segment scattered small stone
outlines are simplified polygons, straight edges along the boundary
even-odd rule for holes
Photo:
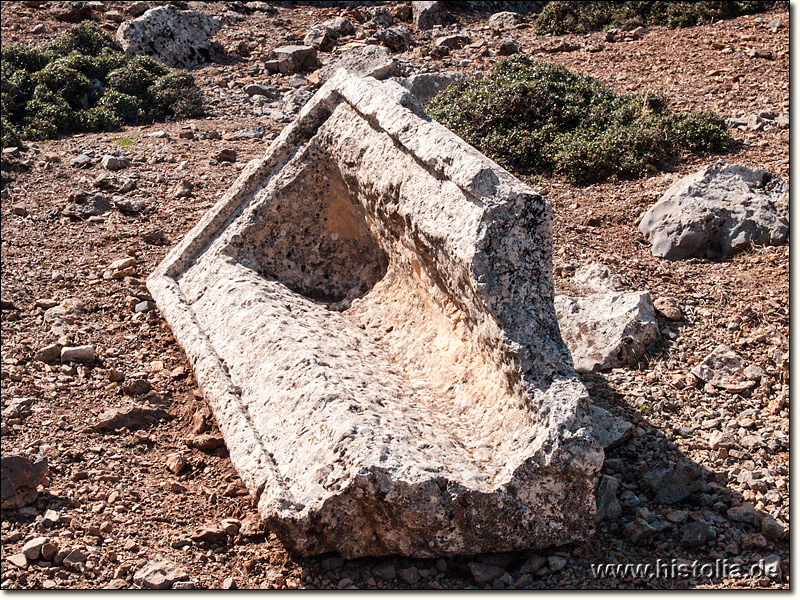
[[[756,550],[765,548],[767,544],[767,539],[760,533],[746,533],[741,535],[740,544],[743,550]]]
[[[646,521],[640,518],[636,518],[625,526],[624,530],[626,535],[633,543],[637,543],[650,537],[657,532]]]
[[[183,471],[187,464],[186,460],[182,453],[178,452],[179,453],[171,453],[165,457],[165,463],[167,467],[171,472],[175,474],[179,474]]]
[[[27,568],[28,560],[22,552],[8,556],[6,559],[9,563],[19,568]]]
[[[226,532],[221,528],[214,526],[205,526],[199,528],[188,537],[195,542],[203,542],[213,544],[220,542],[226,539]]]
[[[35,360],[47,363],[53,363],[59,360],[61,356],[61,349],[58,344],[51,344],[46,346],[35,353],[34,358]]]
[[[70,160],[70,165],[76,167],[81,168],[90,166],[92,163],[92,159],[88,156],[84,154],[81,154]]]
[[[95,431],[112,431],[126,427],[130,429],[154,423],[161,419],[168,419],[172,417],[168,412],[160,408],[140,406],[133,405],[121,408],[113,408],[101,414],[91,429]]]
[[[59,514],[54,510],[48,509],[44,514],[41,522],[42,526],[46,528],[50,528],[59,523]]]
[[[174,562],[164,559],[158,555],[154,559],[149,562],[134,574],[134,583],[144,589],[168,589],[173,586],[176,582],[184,581],[189,579],[189,575],[184,569]]]
[[[231,149],[223,149],[214,154],[214,159],[220,162],[229,162],[233,163],[236,161],[237,155],[236,151]]]
[[[41,555],[41,551],[44,544],[48,542],[49,538],[43,536],[39,536],[32,539],[25,543],[22,549],[22,552],[28,560],[35,561],[39,559]]]
[[[94,346],[90,344],[73,347],[65,347],[61,349],[61,362],[64,363],[70,362],[93,363],[96,357]]]
[[[703,546],[709,541],[716,537],[716,532],[709,524],[704,521],[700,520],[688,524],[684,527],[681,543],[685,548],[697,548]]]
[[[117,209],[123,212],[132,213],[139,213],[143,211],[147,208],[147,201],[132,199],[117,195],[112,197],[112,202]]]
[[[757,527],[761,524],[761,518],[755,510],[752,504],[745,503],[738,506],[731,507],[727,512],[727,516],[729,520],[745,523]]]
[[[106,169],[110,171],[116,171],[121,170],[130,166],[130,160],[125,157],[116,157],[112,155],[104,155],[101,160],[101,166]]]
[[[0,507],[7,509],[24,507],[34,502],[38,496],[37,487],[45,481],[48,474],[48,461],[46,457],[42,456],[35,459],[24,455],[10,454],[2,457],[0,464],[0,470],[2,497]]]
[[[23,217],[27,217],[29,213],[27,207],[23,204],[19,203],[12,205],[12,214]]]
[[[134,308],[134,312],[139,313],[143,313],[151,311],[155,309],[155,303],[149,300],[143,301],[136,304]]]
[[[409,585],[413,585],[419,582],[421,578],[418,569],[415,567],[409,567],[397,571],[397,574],[401,580],[405,583]]]
[[[557,555],[552,555],[548,557],[548,565],[551,570],[555,572],[559,572],[565,568],[568,562],[567,558]]]
[[[682,311],[676,300],[670,297],[660,297],[654,303],[654,307],[669,320],[676,321],[681,320],[683,316]]]
[[[768,540],[780,540],[784,535],[785,529],[784,525],[769,516],[765,516],[762,520],[761,527],[761,532]]]
[[[421,31],[430,30],[436,25],[442,25],[446,22],[447,14],[441,1],[414,1],[412,4],[412,16],[413,22],[416,28]]]
[[[479,584],[489,583],[502,576],[506,572],[505,569],[499,566],[485,564],[478,562],[469,562],[468,566],[475,581]]]
[[[203,452],[212,452],[226,445],[222,437],[209,434],[200,434],[191,438],[189,445]]]
[[[498,54],[502,56],[508,56],[516,54],[520,52],[520,47],[516,40],[512,38],[506,38],[501,40],[497,47]]]

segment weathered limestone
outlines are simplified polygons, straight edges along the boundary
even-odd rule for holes
[[[562,335],[572,354],[575,368],[583,372],[599,371],[636,364],[648,345],[658,340],[660,335],[650,293],[646,291],[597,293],[584,297],[555,296],[555,306]]]
[[[573,277],[573,285],[580,297],[556,295],[554,302],[562,336],[570,350],[576,370],[583,372],[599,371],[634,365],[643,355],[647,346],[659,340],[660,333],[651,296],[648,291],[626,291],[622,278],[606,266],[598,263],[592,263],[579,269]]]
[[[188,68],[207,62],[213,58],[213,51],[211,39],[221,28],[220,20],[195,10],[180,10],[172,4],[149,9],[141,17],[121,23],[115,36],[129,56],[147,55],[171,67]]]
[[[658,202],[645,213],[639,226],[640,230],[652,244],[652,254],[670,260],[679,260],[691,257],[724,258],[753,245],[780,245],[786,242],[789,231],[789,187],[787,182],[764,171],[731,164],[716,163],[684,178],[669,188]]]
[[[592,530],[597,482],[604,454],[595,440],[588,394],[573,370],[554,314],[551,254],[552,211],[544,199],[440,125],[400,104],[409,93],[397,83],[357,77],[341,69],[317,92],[261,159],[249,163],[233,186],[151,275],[147,286],[187,355],[223,434],[232,461],[256,502],[263,518],[291,549],[304,555],[335,551],[345,556],[469,554],[548,546],[585,538]]]

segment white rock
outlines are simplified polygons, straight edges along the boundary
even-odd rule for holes
[[[623,291],[625,287],[621,277],[606,266],[598,263],[591,263],[578,269],[573,277],[573,281],[579,287],[582,294],[588,294]]]
[[[616,292],[593,294],[583,298],[555,296],[555,307],[563,339],[571,351],[575,368],[579,371],[600,371],[635,364],[644,353],[646,346],[658,340],[660,336],[650,293],[644,292]]]
[[[77,362],[90,363],[95,361],[95,350],[93,345],[81,345],[83,346],[71,347],[64,347],[61,351],[61,362]]]
[[[744,369],[744,363],[742,358],[725,345],[721,344],[714,349],[702,362],[691,369],[691,373],[701,381],[718,388],[731,389],[740,387]]]
[[[221,28],[220,20],[195,10],[180,10],[172,4],[151,9],[138,18],[122,23],[115,34],[126,54],[130,56],[147,55],[171,67],[189,68],[209,61],[213,54],[211,39]]]
[[[439,124],[421,118],[394,100],[401,85],[352,76],[342,69],[302,108],[296,121],[284,129],[264,157],[250,162],[234,185],[147,280],[148,289],[184,350],[224,437],[233,464],[255,500],[266,525],[299,555],[336,551],[343,556],[468,554],[554,545],[584,538],[591,531],[596,485],[604,454],[590,435],[591,413],[587,392],[571,368],[552,305],[551,250],[552,209],[544,199]]]
[[[718,162],[684,178],[669,188],[657,203],[646,212],[638,228],[652,243],[652,254],[670,260],[678,260],[695,256],[714,258],[726,257],[754,245],[780,245],[786,242],[789,231],[789,190],[788,183],[761,170]]]

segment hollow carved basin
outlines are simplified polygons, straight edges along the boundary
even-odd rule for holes
[[[581,539],[591,531],[596,483],[604,454],[593,440],[587,393],[574,372],[555,319],[551,273],[551,211],[544,199],[417,109],[399,86],[340,72],[321,89],[261,159],[250,162],[232,188],[169,255],[148,280],[148,286],[187,356],[224,436],[233,462],[267,523],[293,551],[308,554],[336,551],[347,557],[393,554],[428,556],[534,548]]]

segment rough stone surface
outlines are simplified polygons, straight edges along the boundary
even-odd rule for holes
[[[390,55],[386,47],[375,45],[368,45],[345,50],[336,60],[319,70],[319,79],[322,84],[329,80],[339,68],[343,68],[355,75],[367,76],[380,80],[396,75],[399,70],[399,65]]]
[[[9,509],[23,507],[35,501],[37,497],[37,486],[44,482],[48,473],[48,463],[47,458],[42,456],[34,458],[22,455],[8,455],[2,457],[0,479],[2,509]]]
[[[724,258],[753,245],[780,245],[786,242],[789,231],[789,187],[787,182],[764,171],[731,164],[716,163],[682,179],[668,189],[658,202],[646,212],[638,228],[652,244],[652,254],[670,260],[677,260],[693,257]]]
[[[151,9],[138,18],[122,23],[117,30],[116,37],[128,56],[147,55],[171,67],[188,68],[207,62],[213,57],[211,38],[219,31],[221,24],[219,20],[196,10],[180,10],[172,4]]]
[[[574,283],[579,289],[581,294],[588,294],[624,291],[625,286],[620,276],[606,266],[598,263],[591,263],[577,270],[573,278]]]
[[[271,61],[275,63],[275,70],[281,73],[288,74],[312,70],[319,66],[319,61],[317,57],[317,51],[314,47],[303,45],[291,45],[275,48],[270,54]]]
[[[619,503],[617,496],[619,485],[619,480],[613,476],[601,475],[596,492],[596,497],[597,511],[594,522],[598,523],[605,519],[616,519],[621,515],[622,509]]]
[[[692,368],[691,373],[701,381],[720,388],[737,390],[741,385],[741,380],[744,369],[744,360],[726,345],[722,344],[714,349],[701,363]]]
[[[648,345],[658,340],[660,336],[654,309],[649,291],[637,292],[617,292],[594,294],[584,297],[555,296],[555,306],[562,335],[572,354],[575,367],[578,371],[600,371],[635,364],[643,354]]]
[[[487,24],[494,29],[505,29],[512,28],[519,24],[523,21],[523,17],[518,13],[507,11],[503,11],[493,14],[489,19]]]
[[[419,30],[430,30],[436,25],[443,25],[446,21],[447,14],[441,2],[437,1],[414,1],[412,4],[412,16],[415,27]]]
[[[176,582],[185,581],[189,579],[189,575],[182,567],[175,563],[160,556],[157,556],[134,574],[134,583],[144,589],[156,589],[158,590],[171,588]]]
[[[467,73],[456,71],[455,72],[423,73],[412,75],[406,78],[401,78],[397,81],[410,91],[419,100],[420,104],[425,105],[429,103],[436,95],[452,84],[468,77]]]
[[[305,555],[336,551],[343,556],[471,554],[555,545],[584,538],[591,532],[595,508],[594,492],[604,453],[592,438],[589,396],[570,365],[569,352],[560,337],[553,304],[551,249],[552,210],[544,199],[437,123],[423,119],[394,100],[401,85],[352,76],[342,69],[320,89],[261,159],[250,162],[231,189],[148,278],[148,288],[188,357],[236,467],[266,523],[291,550]]]

